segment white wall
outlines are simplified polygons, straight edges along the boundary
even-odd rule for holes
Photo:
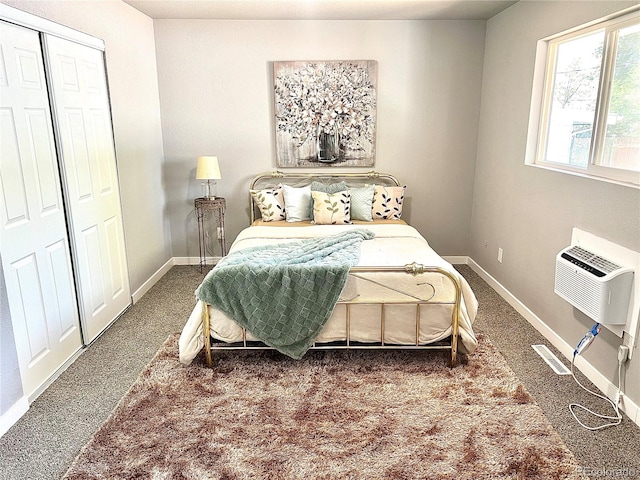
[[[255,21],[155,20],[155,33],[165,156],[165,173],[174,256],[192,256],[198,255],[197,229],[193,211],[193,199],[201,194],[200,184],[195,179],[196,156],[207,154],[218,155],[223,178],[217,185],[217,194],[227,198],[227,236],[230,241],[248,224],[248,183],[258,173],[275,169],[272,62],[280,60],[325,60],[362,59],[378,61],[377,155],[375,170],[391,172],[408,186],[405,207],[408,220],[426,236],[436,251],[444,255],[459,255],[467,253],[476,148],[485,28],[485,21]]]
[[[153,20],[119,0],[97,1],[38,1],[2,0],[6,4],[48,19],[102,39],[106,45],[106,59],[113,120],[116,152],[131,289],[135,291],[172,256],[170,233],[166,219],[163,168],[163,157]]]
[[[472,258],[519,299],[570,345],[575,345],[594,322],[554,294],[555,254],[571,242],[571,229],[576,227],[640,252],[640,190],[627,187],[525,166],[525,152],[537,40],[636,4],[628,1],[544,2],[521,1],[488,21],[486,38],[480,124],[469,251]],[[605,329],[583,356],[613,383],[617,385],[617,347],[621,342],[614,334]],[[640,353],[636,351],[626,373],[627,394],[636,404],[640,404]],[[505,249],[503,264],[497,262],[497,247]]]

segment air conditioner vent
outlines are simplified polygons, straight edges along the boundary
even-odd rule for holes
[[[622,267],[604,258],[582,248],[577,246],[574,246],[565,251],[565,252],[571,256],[597,269],[605,274],[610,273]]]

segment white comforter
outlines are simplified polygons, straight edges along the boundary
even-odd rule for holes
[[[462,297],[459,327],[462,351],[470,352],[475,349],[477,342],[472,327],[478,308],[477,301],[466,280],[456,272],[451,265],[434,252],[417,230],[410,226],[402,224],[387,224],[373,223],[363,226],[375,233],[375,238],[362,243],[359,266],[402,266],[414,262],[428,266],[436,266],[444,268],[456,274],[462,287]],[[308,225],[283,227],[265,226],[254,226],[246,228],[240,233],[230,249],[230,253],[239,250],[250,247],[298,240],[313,237],[331,235],[347,229],[362,228],[363,225]],[[179,341],[180,361],[188,365],[204,345],[202,326],[202,302],[198,302],[184,328]],[[238,341],[241,337],[240,328],[223,313],[209,305],[212,329],[212,335],[224,341]],[[445,338],[451,334],[450,309],[441,311],[441,318],[435,320],[425,332],[421,332],[420,343],[428,343]],[[337,309],[318,338],[318,342],[336,340],[342,335],[330,330],[337,325],[342,325],[341,330],[344,334],[344,323],[334,318],[340,315],[341,309]],[[360,341],[365,341],[373,335],[379,336],[379,325],[369,326],[361,323],[363,332]],[[348,282],[342,297],[344,299],[352,298],[358,292],[346,291],[355,289],[353,282]],[[357,328],[357,322],[352,322],[352,340],[359,340],[354,338],[353,327]],[[399,335],[397,343],[405,343],[404,338]],[[413,335],[415,340],[415,313],[413,323]],[[403,278],[411,276],[403,274]],[[248,335],[247,339],[254,339]]]

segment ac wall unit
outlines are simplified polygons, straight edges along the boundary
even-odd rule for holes
[[[623,267],[615,263],[578,246],[569,246],[556,255],[555,288],[554,292],[600,324],[618,325],[626,323],[632,288],[634,272],[632,268]]]

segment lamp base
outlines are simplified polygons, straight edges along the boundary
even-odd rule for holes
[[[213,196],[211,192],[211,188],[212,182],[215,186],[215,181],[208,180],[205,182],[200,183],[203,187],[204,192],[203,194],[203,198],[210,200],[217,198],[214,194]]]

